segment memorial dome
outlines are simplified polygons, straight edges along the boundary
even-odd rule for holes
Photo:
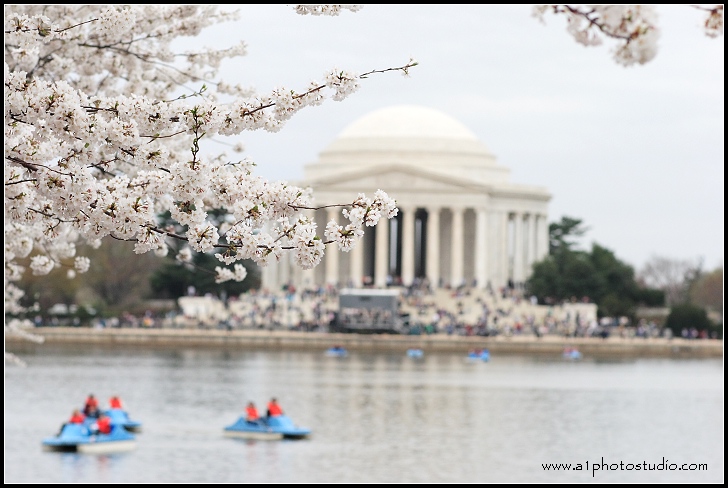
[[[383,166],[413,166],[423,170],[471,179],[482,183],[506,180],[508,170],[498,165],[492,153],[469,128],[451,116],[432,108],[414,105],[398,105],[375,110],[361,117],[343,129],[332,143],[320,153],[318,161],[305,167],[306,179],[312,181],[333,176],[337,174]]]
[[[376,110],[360,118],[348,126],[339,134],[338,139],[367,138],[445,139],[477,141],[477,137],[464,125],[452,117],[436,110],[426,107],[410,105],[400,105]]]

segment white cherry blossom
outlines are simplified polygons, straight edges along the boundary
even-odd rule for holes
[[[84,256],[80,256],[75,258],[74,262],[74,266],[75,270],[79,273],[86,273],[90,267],[91,262],[89,258]]]
[[[657,53],[660,34],[657,11],[655,5],[538,5],[533,8],[533,15],[543,22],[547,12],[566,17],[567,31],[578,42],[586,46],[601,45],[605,37],[617,43],[613,51],[614,61],[627,67],[636,64],[644,64],[654,59]],[[723,5],[695,5],[690,6],[707,12],[703,27],[707,36],[716,37],[723,34]]]

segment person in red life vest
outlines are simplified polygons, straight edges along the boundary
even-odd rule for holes
[[[267,416],[270,417],[283,415],[283,412],[281,408],[277,402],[276,398],[272,398],[268,404],[267,407]]]
[[[115,409],[121,409],[123,408],[122,403],[119,397],[117,396],[112,396],[109,401],[109,404],[110,408]]]
[[[93,394],[89,394],[86,400],[83,411],[84,415],[88,417],[98,417],[98,402]]]
[[[101,413],[97,421],[94,429],[96,433],[103,434],[110,434],[112,429],[111,420],[107,415]]]
[[[250,423],[260,423],[260,417],[257,409],[252,401],[247,404],[246,410],[246,421]]]
[[[70,418],[68,421],[62,424],[57,436],[61,435],[65,427],[70,424],[83,424],[85,420],[84,414],[78,409],[74,409]]]
[[[75,409],[73,412],[71,417],[68,422],[74,424],[81,424],[84,422],[85,418],[84,414],[81,413],[79,409]]]

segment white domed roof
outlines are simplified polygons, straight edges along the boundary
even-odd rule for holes
[[[492,153],[465,125],[448,115],[432,108],[413,105],[398,105],[373,111],[356,120],[344,129],[332,143],[319,153],[318,161],[304,167],[305,178],[309,181],[318,181],[339,174],[371,168],[396,165],[413,167],[433,173],[464,178],[469,181],[492,182],[506,181],[509,170],[497,164]]]
[[[341,139],[352,138],[417,138],[460,139],[477,141],[477,137],[464,125],[450,116],[431,108],[411,105],[400,105],[377,110],[366,115],[355,121],[341,132],[337,138]]]

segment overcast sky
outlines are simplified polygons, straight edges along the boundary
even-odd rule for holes
[[[611,59],[612,42],[588,48],[576,43],[565,29],[565,18],[547,14],[545,26],[531,15],[531,6],[477,5],[367,5],[357,13],[346,11],[337,17],[300,16],[288,5],[241,5],[242,20],[207,29],[193,44],[221,48],[242,39],[248,43],[249,55],[224,65],[221,73],[225,81],[253,86],[263,93],[281,85],[303,91],[310,80],[321,80],[324,72],[334,67],[361,72],[404,65],[412,55],[419,63],[408,78],[396,73],[379,74],[363,81],[359,91],[342,102],[327,100],[322,106],[303,109],[278,133],[253,132],[240,136],[261,177],[295,182],[303,178],[303,169],[352,122],[376,109],[399,104],[423,105],[445,112],[467,126],[511,172],[511,183],[543,186],[554,195],[549,205],[550,223],[564,216],[580,218],[589,229],[581,244],[587,250],[593,241],[613,251],[617,257],[639,270],[653,256],[700,261],[708,271],[722,265],[724,245],[724,38],[710,39],[698,28],[703,15],[686,5],[659,5],[661,33],[658,56],[647,64],[625,68]]]

